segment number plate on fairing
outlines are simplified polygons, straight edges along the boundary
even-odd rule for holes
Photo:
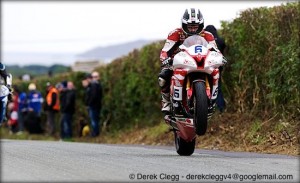
[[[196,46],[192,46],[188,49],[188,53],[191,55],[206,55],[208,51],[208,50],[205,46],[199,45],[194,45]]]
[[[176,100],[182,100],[182,87],[180,87],[174,86],[174,90],[173,99]]]
[[[195,46],[195,53],[202,53],[202,45],[198,46]]]

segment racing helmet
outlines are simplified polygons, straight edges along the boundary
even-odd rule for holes
[[[190,9],[186,9],[184,13],[181,22],[182,20],[182,28],[185,33],[189,35],[193,35],[198,34],[203,30],[204,26],[204,20],[202,14],[199,9],[195,8],[188,8]]]

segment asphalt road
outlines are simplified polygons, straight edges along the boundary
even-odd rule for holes
[[[46,181],[57,182],[142,182],[146,181],[151,182],[241,182],[299,182],[299,157],[281,155],[234,152],[227,152],[212,150],[205,150],[197,149],[193,155],[189,157],[182,157],[177,154],[174,147],[157,146],[123,145],[98,144],[67,142],[41,141],[9,140],[1,139],[1,182],[44,182]]]

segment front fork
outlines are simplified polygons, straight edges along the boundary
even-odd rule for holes
[[[171,85],[172,101],[174,101],[173,106],[173,108],[177,108],[180,110],[175,110],[175,113],[179,112],[180,114],[183,112],[181,108],[183,107],[182,104],[182,100],[187,100],[183,97],[183,93],[182,92],[186,92],[186,96],[188,100],[186,101],[191,101],[191,100],[193,96],[193,86],[191,82],[197,82],[197,79],[192,81],[186,70],[182,69],[178,70],[175,70],[174,73],[175,76],[173,76]],[[215,102],[218,94],[219,69],[215,69],[211,74],[212,78],[212,92],[211,89],[209,80],[207,74],[205,74],[205,81],[204,78],[199,80],[201,80],[201,82],[205,82],[207,96],[210,102],[208,103],[212,104]],[[189,102],[188,107],[192,107]],[[186,82],[184,82],[184,78],[186,78]],[[185,87],[186,91],[183,90]]]
[[[207,73],[205,76],[205,81],[204,81],[204,77],[202,80],[201,78],[201,82],[206,82],[205,83],[206,90],[206,94],[210,102],[209,103],[211,104],[215,102],[217,98],[218,92],[218,87],[219,75],[219,71],[220,70],[216,69],[211,73],[212,79],[212,91],[211,88]],[[192,101],[190,99],[192,98],[193,94],[193,86],[191,86],[190,76],[188,74],[186,80],[186,89],[188,101]],[[199,82],[196,80],[192,81],[195,82]]]
[[[186,88],[188,100],[190,100],[192,96],[193,92],[193,87],[191,87],[190,80],[191,79],[187,76]],[[211,90],[207,75],[206,74],[205,79],[206,93],[208,98],[211,99]]]

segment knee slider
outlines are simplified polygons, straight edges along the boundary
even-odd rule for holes
[[[164,78],[160,77],[158,79],[158,83],[161,88],[163,88],[166,84],[166,80]]]
[[[171,71],[167,69],[163,69],[160,73],[158,77],[158,83],[162,90],[167,91],[169,90],[171,75],[172,77],[172,71]]]

